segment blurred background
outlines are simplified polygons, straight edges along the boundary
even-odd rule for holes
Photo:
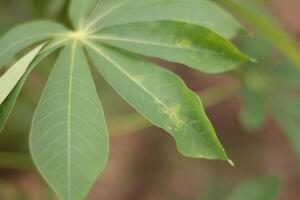
[[[220,161],[199,160],[186,158],[178,153],[173,139],[162,130],[152,126],[138,114],[114,92],[106,82],[94,71],[99,94],[103,104],[110,133],[110,152],[108,164],[86,200],[224,200],[300,200],[300,194],[300,68],[297,42],[300,38],[300,0],[274,0],[254,2],[250,1],[251,6],[240,7],[222,0],[217,1],[245,25],[247,32],[236,37],[233,42],[244,52],[256,59],[257,63],[247,63],[233,72],[219,75],[207,75],[184,67],[177,64],[154,60],[182,77],[190,88],[198,93],[202,99],[208,115],[212,122],[222,143],[230,157],[235,163],[235,167]],[[55,59],[56,55],[43,62],[31,75],[24,87],[11,116],[0,138],[0,200],[55,200],[55,196],[38,174],[29,155],[28,142],[29,129],[33,113],[47,79],[48,74]],[[34,19],[49,18],[69,24],[66,14],[68,0],[0,0],[0,35],[17,24]]]

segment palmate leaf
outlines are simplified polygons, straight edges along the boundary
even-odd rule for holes
[[[111,27],[98,32],[95,36],[91,36],[91,38],[105,43],[137,53],[153,57],[159,57],[165,60],[181,63],[201,71],[209,73],[218,73],[230,70],[235,68],[243,62],[249,59],[228,41],[219,36],[207,29],[202,27],[180,22],[162,21],[155,21],[157,22],[139,23],[135,23]]]
[[[28,75],[40,60],[59,47],[65,45],[53,69],[42,97],[35,113],[30,136],[30,149],[34,160],[40,172],[48,183],[62,200],[80,200],[86,195],[99,173],[105,167],[108,151],[108,140],[106,126],[101,105],[99,101],[85,55],[84,49],[104,77],[122,97],[154,124],[170,133],[174,138],[181,153],[189,157],[228,160],[227,156],[216,135],[214,130],[203,109],[199,97],[189,90],[181,80],[174,74],[142,59],[137,54],[156,57],[169,61],[177,62],[205,72],[219,72],[231,70],[248,58],[238,51],[228,40],[238,33],[241,29],[238,23],[213,2],[205,0],[71,0],[69,11],[70,20],[75,30],[67,30],[61,25],[51,22],[34,22],[18,27],[4,36],[0,41],[0,66],[5,64],[24,48],[42,41],[48,41],[52,39],[31,64],[22,78],[0,107],[0,128],[4,124]],[[109,40],[102,38],[107,35],[130,40],[130,42]],[[159,43],[158,47],[152,45],[131,42],[136,39],[148,43]]]
[[[226,154],[218,140],[211,125],[204,112],[199,98],[185,86],[181,80],[175,75],[152,64],[132,56],[119,53],[107,47],[98,44],[86,43],[89,47],[89,54],[100,72],[118,93],[137,110],[153,123],[169,132],[175,139],[177,143],[179,151],[186,156],[202,158],[219,159],[228,160]]]
[[[30,136],[30,147],[33,158],[39,170],[48,182],[62,199],[73,200],[82,199],[89,190],[106,163],[108,151],[108,139],[106,126],[101,105],[98,98],[96,91],[81,45],[75,41],[65,47],[52,71],[46,87],[35,113]]]

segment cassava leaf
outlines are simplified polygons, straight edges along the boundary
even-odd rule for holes
[[[76,28],[82,28],[84,20],[88,17],[88,15],[91,11],[93,7],[98,1],[99,0],[71,0],[71,2],[69,8],[69,16],[73,24]]]
[[[42,49],[40,53],[33,61],[27,69],[26,72],[21,79],[17,84],[13,90],[5,100],[0,106],[0,134],[11,112],[23,85],[28,77],[30,73],[43,59],[49,55],[63,44],[64,43],[50,42]]]
[[[45,44],[42,44],[37,47],[28,53],[18,61],[3,74],[0,78],[0,106],[6,98],[14,88],[25,73],[30,64],[34,59],[40,51]]]
[[[105,78],[122,97],[154,124],[170,133],[174,138],[181,153],[189,157],[228,160],[227,156],[215,133],[213,128],[206,115],[198,96],[188,89],[183,82],[174,74],[140,58],[134,53],[157,57],[170,61],[182,63],[205,72],[220,72],[235,68],[240,63],[248,59],[226,40],[232,38],[242,29],[236,20],[211,1],[205,0],[70,0],[69,17],[75,30],[69,31],[64,26],[48,21],[39,21],[22,25],[7,33],[0,41],[0,67],[6,64],[20,51],[45,40],[51,40],[41,51],[28,68],[18,83],[0,106],[0,128],[2,128],[10,113],[20,91],[31,70],[46,56],[60,46],[65,45],[51,73],[47,84],[36,110],[31,128],[30,141],[30,150],[34,161],[41,174],[62,200],[78,200],[83,199],[106,164],[108,151],[108,141],[107,130],[101,104],[98,98],[97,94],[85,55],[84,47],[86,48],[92,60]],[[102,38],[107,35],[130,40],[132,41],[115,41]],[[158,46],[132,42],[136,40],[162,44]],[[41,0],[38,0],[40,6],[44,7]]]
[[[125,49],[137,53],[153,57],[158,57],[170,61],[184,64],[198,70],[209,73],[218,73],[230,70],[235,68],[243,62],[249,59],[228,41],[219,36],[207,29],[199,26],[179,22],[165,21],[155,21],[157,22],[136,23],[121,25],[105,29],[99,32],[94,36],[90,37],[94,39],[110,45]]]
[[[101,105],[98,98],[96,91],[84,54],[82,47],[75,40],[66,47],[65,47],[52,71],[46,87],[35,113],[30,136],[30,147],[33,158],[40,172],[49,184],[63,200],[80,200],[87,194],[98,175],[106,163],[108,151],[108,139],[106,126]]]
[[[86,42],[89,48],[88,51],[97,68],[114,89],[129,103],[155,125],[164,129],[172,135],[176,140],[178,149],[183,155],[193,157],[200,158],[219,159],[228,160],[225,152],[218,140],[213,128],[210,123],[202,107],[199,97],[189,90],[177,76],[155,65],[129,55],[120,53],[102,45]]]
[[[101,0],[92,13],[90,18],[86,22],[87,26],[86,27],[91,29],[95,32],[109,26],[138,22],[142,22],[162,20],[168,20],[187,23],[202,26],[213,31],[218,34],[228,39],[233,37],[241,30],[241,26],[237,23],[235,19],[219,7],[213,2],[206,0],[112,0]]]
[[[45,21],[36,21],[28,23],[18,26],[14,28],[3,36],[0,40],[0,69],[15,56],[18,52],[27,47],[33,44],[44,40],[53,38],[55,34],[59,34],[66,31],[63,25],[58,24],[54,22],[43,20]]]

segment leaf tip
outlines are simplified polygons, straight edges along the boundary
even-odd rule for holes
[[[249,61],[254,63],[258,63],[258,60],[254,58],[250,57],[249,56]]]
[[[229,159],[226,161],[233,167],[235,167],[235,165],[233,161]]]

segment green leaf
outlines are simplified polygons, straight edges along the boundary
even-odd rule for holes
[[[240,118],[242,125],[248,129],[255,129],[260,128],[263,124],[266,116],[265,107],[265,100],[266,100],[264,95],[259,93],[260,92],[253,91],[249,88],[245,86],[241,89],[240,94],[242,98],[243,106],[243,107],[242,111],[240,115]]]
[[[212,73],[218,73],[230,70],[235,68],[244,61],[248,60],[246,55],[244,55],[228,41],[224,39],[207,29],[202,27],[180,22],[162,21],[156,21],[158,22],[139,23],[129,24],[116,26],[102,30],[95,36],[89,36],[92,38],[104,43],[141,54],[153,57],[158,57],[170,61],[184,64],[200,71]]]
[[[201,26],[211,30],[227,39],[231,38],[237,34],[241,29],[240,25],[236,22],[237,21],[219,7],[213,2],[206,0],[113,0],[102,0],[94,10],[91,16],[86,23],[87,24],[86,28],[90,28],[95,32],[107,27],[115,25],[125,24],[139,22],[145,22],[161,20],[167,20],[187,23]]]
[[[275,121],[279,124],[281,128],[284,132],[294,151],[297,159],[297,163],[299,167],[300,165],[300,133],[299,135],[300,129],[300,98],[290,97],[292,96],[284,95],[286,96],[275,98],[273,98],[271,111],[274,117]]]
[[[73,24],[76,28],[82,28],[84,20],[89,16],[88,15],[92,10],[93,6],[99,1],[97,0],[71,0],[71,2],[69,8],[69,16]]]
[[[40,51],[45,44],[42,44],[37,47],[28,53],[17,62],[4,73],[0,78],[0,107],[2,103],[14,88],[25,73],[30,64],[34,59]]]
[[[286,31],[282,29],[274,19],[267,14],[266,15],[267,11],[262,8],[255,3],[255,1],[243,0],[230,0],[222,1],[218,0],[223,4],[230,10],[237,14],[241,18],[246,22],[251,25],[255,28],[263,35],[267,38],[291,61],[297,66],[300,67],[300,49],[296,40],[289,35]]]
[[[275,200],[276,196],[279,191],[280,185],[280,183],[278,179],[274,177],[264,177],[262,178],[258,178],[250,180],[248,180],[240,184],[236,187],[232,193],[226,200]]]
[[[274,47],[270,41],[266,38],[261,36],[255,36],[255,37],[247,35],[242,35],[244,36],[239,37],[238,45],[240,50],[244,53],[252,58],[253,58],[258,61],[263,61],[267,59],[271,54],[273,51],[274,53]]]
[[[199,97],[189,90],[181,80],[175,75],[155,65],[129,55],[119,53],[107,47],[90,43],[86,41],[87,46],[89,47],[88,51],[97,68],[114,89],[130,104],[154,124],[170,133],[175,138],[178,149],[183,155],[198,158],[219,159],[228,160],[227,156],[218,139],[213,128],[210,123],[202,107]]]
[[[49,42],[42,50],[40,53],[33,61],[27,69],[26,73],[24,75],[18,83],[13,90],[5,100],[0,106],[0,134],[11,112],[19,94],[24,84],[30,73],[43,59],[49,55],[63,44],[64,43],[58,43],[55,41],[51,42]]]
[[[4,35],[0,40],[0,69],[6,64],[20,51],[26,47],[41,41],[52,38],[56,35],[66,31],[66,29],[61,25],[54,22],[48,21],[35,21],[18,26],[13,29]]]
[[[96,91],[82,47],[74,41],[64,49],[52,71],[46,87],[35,113],[30,136],[30,147],[33,158],[40,172],[48,183],[63,200],[80,200],[87,194],[98,175],[102,170],[106,163],[108,151],[108,138],[106,126],[101,105],[97,95]]]

